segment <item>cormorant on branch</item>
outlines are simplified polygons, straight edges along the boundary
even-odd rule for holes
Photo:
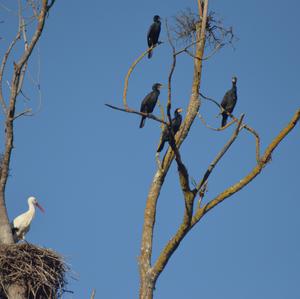
[[[237,77],[233,77],[232,80],[232,88],[226,92],[221,103],[222,108],[227,111],[227,112],[232,113],[236,104],[237,100],[237,86],[236,88]],[[228,115],[225,111],[223,112],[222,113],[222,127],[226,126]]]
[[[154,109],[158,99],[158,97],[160,93],[160,89],[162,86],[162,84],[160,83],[155,83],[152,87],[152,92],[146,95],[141,104],[140,112],[147,113],[152,113]],[[147,117],[143,116],[142,117],[140,124],[140,128],[144,127],[146,118]]]
[[[156,15],[153,18],[153,23],[150,27],[147,34],[147,40],[148,46],[149,48],[156,45],[158,42],[159,37],[161,29],[161,25],[160,16]],[[148,58],[151,58],[152,56],[152,52],[151,50],[148,54]]]
[[[174,117],[171,122],[171,124],[174,135],[175,136],[180,127],[182,120],[182,116],[180,113],[182,112],[182,108],[177,108],[174,113]],[[157,152],[161,152],[164,146],[165,142],[169,141],[171,132],[169,127],[167,126],[165,126],[162,132],[162,135],[160,143],[158,147]]]

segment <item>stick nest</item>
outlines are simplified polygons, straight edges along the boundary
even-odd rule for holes
[[[237,40],[232,27],[226,27],[223,23],[221,19],[214,11],[208,12],[206,27],[206,38],[208,45],[212,48],[221,47],[228,44],[232,46]],[[175,16],[173,18],[173,25],[171,30],[176,41],[180,41],[180,40],[187,44],[192,42],[196,40],[197,24],[202,23],[201,18],[189,8],[180,12]]]
[[[12,284],[18,284],[26,287],[27,291],[27,298],[32,299],[43,299],[47,298],[54,299],[61,296],[67,283],[65,276],[69,268],[65,263],[62,257],[53,250],[43,248],[27,243],[21,243],[23,244],[3,245],[0,246],[0,298],[7,298],[5,295],[5,288]]]

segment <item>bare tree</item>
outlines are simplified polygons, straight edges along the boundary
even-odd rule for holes
[[[173,38],[167,24],[169,43],[173,50],[173,60],[168,80],[167,120],[162,117],[141,113],[129,107],[126,99],[129,77],[140,60],[152,49],[147,49],[133,64],[126,75],[123,97],[124,108],[108,105],[109,107],[131,113],[139,114],[170,126],[171,120],[170,116],[172,88],[172,77],[176,67],[176,59],[178,55],[185,53],[192,57],[194,66],[191,94],[185,118],[178,133],[174,137],[171,133],[170,146],[161,162],[157,157],[158,166],[153,178],[146,202],[139,263],[140,277],[140,299],[152,299],[157,280],[183,239],[200,220],[207,213],[223,201],[239,191],[254,179],[270,161],[272,153],[280,143],[296,125],[300,117],[300,109],[297,110],[287,125],[278,134],[267,147],[265,151],[261,154],[259,133],[244,122],[244,113],[238,118],[228,113],[232,120],[225,126],[221,128],[213,128],[206,123],[199,111],[202,99],[210,101],[218,107],[220,113],[224,112],[223,108],[214,100],[202,95],[200,89],[203,62],[214,54],[227,43],[231,43],[234,36],[232,28],[226,29],[216,19],[214,14],[208,12],[208,6],[209,0],[197,0],[198,8],[197,14],[190,12],[184,12],[176,17],[176,23],[173,29],[175,37]],[[218,131],[224,130],[235,124],[235,129],[231,137],[209,165],[207,169],[192,189],[190,185],[189,173],[180,154],[180,147],[188,135],[191,127],[197,118],[197,115],[208,128]],[[215,167],[237,138],[242,130],[246,130],[255,137],[256,149],[256,164],[248,174],[213,198],[202,204],[202,199],[206,194],[208,180]],[[174,159],[177,165],[180,186],[183,194],[184,206],[182,222],[173,236],[165,245],[156,260],[152,260],[153,244],[153,235],[155,224],[158,200],[160,192],[171,165]],[[187,45],[179,50],[175,49],[173,40],[176,38],[184,39]],[[210,53],[205,57],[205,49],[210,49]]]
[[[25,1],[19,0],[16,2],[18,6],[17,16],[18,24],[15,36],[7,46],[7,49],[2,58],[0,69],[0,100],[3,116],[4,114],[3,128],[5,133],[4,138],[4,149],[1,155],[0,174],[0,244],[5,245],[9,245],[14,243],[12,232],[5,203],[5,190],[7,181],[9,174],[10,163],[14,146],[14,123],[20,117],[33,114],[30,108],[23,111],[17,111],[16,106],[20,96],[26,96],[22,89],[28,68],[29,60],[42,34],[47,16],[51,8],[56,0],[29,0]],[[7,291],[7,296],[14,299],[25,298],[25,287],[19,284],[14,284],[7,286],[3,286]],[[5,77],[12,72],[11,79],[6,82]],[[20,57],[18,57],[19,50],[22,49]],[[15,13],[12,9],[11,13]]]

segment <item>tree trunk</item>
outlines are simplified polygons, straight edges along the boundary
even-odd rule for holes
[[[0,244],[13,244],[14,242],[8,217],[7,212],[5,205],[4,196],[4,192],[0,192]]]
[[[143,275],[141,278],[140,285],[140,290],[139,299],[153,299],[153,294],[155,287],[155,282],[151,281],[151,279],[149,279],[149,277]]]

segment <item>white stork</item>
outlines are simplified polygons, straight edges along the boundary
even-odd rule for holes
[[[20,240],[25,240],[25,234],[29,231],[31,222],[33,219],[35,215],[35,206],[39,208],[44,213],[44,209],[39,204],[36,198],[32,196],[31,195],[28,199],[28,204],[29,208],[27,212],[23,213],[15,218],[12,223],[12,229],[14,240],[16,243]]]

